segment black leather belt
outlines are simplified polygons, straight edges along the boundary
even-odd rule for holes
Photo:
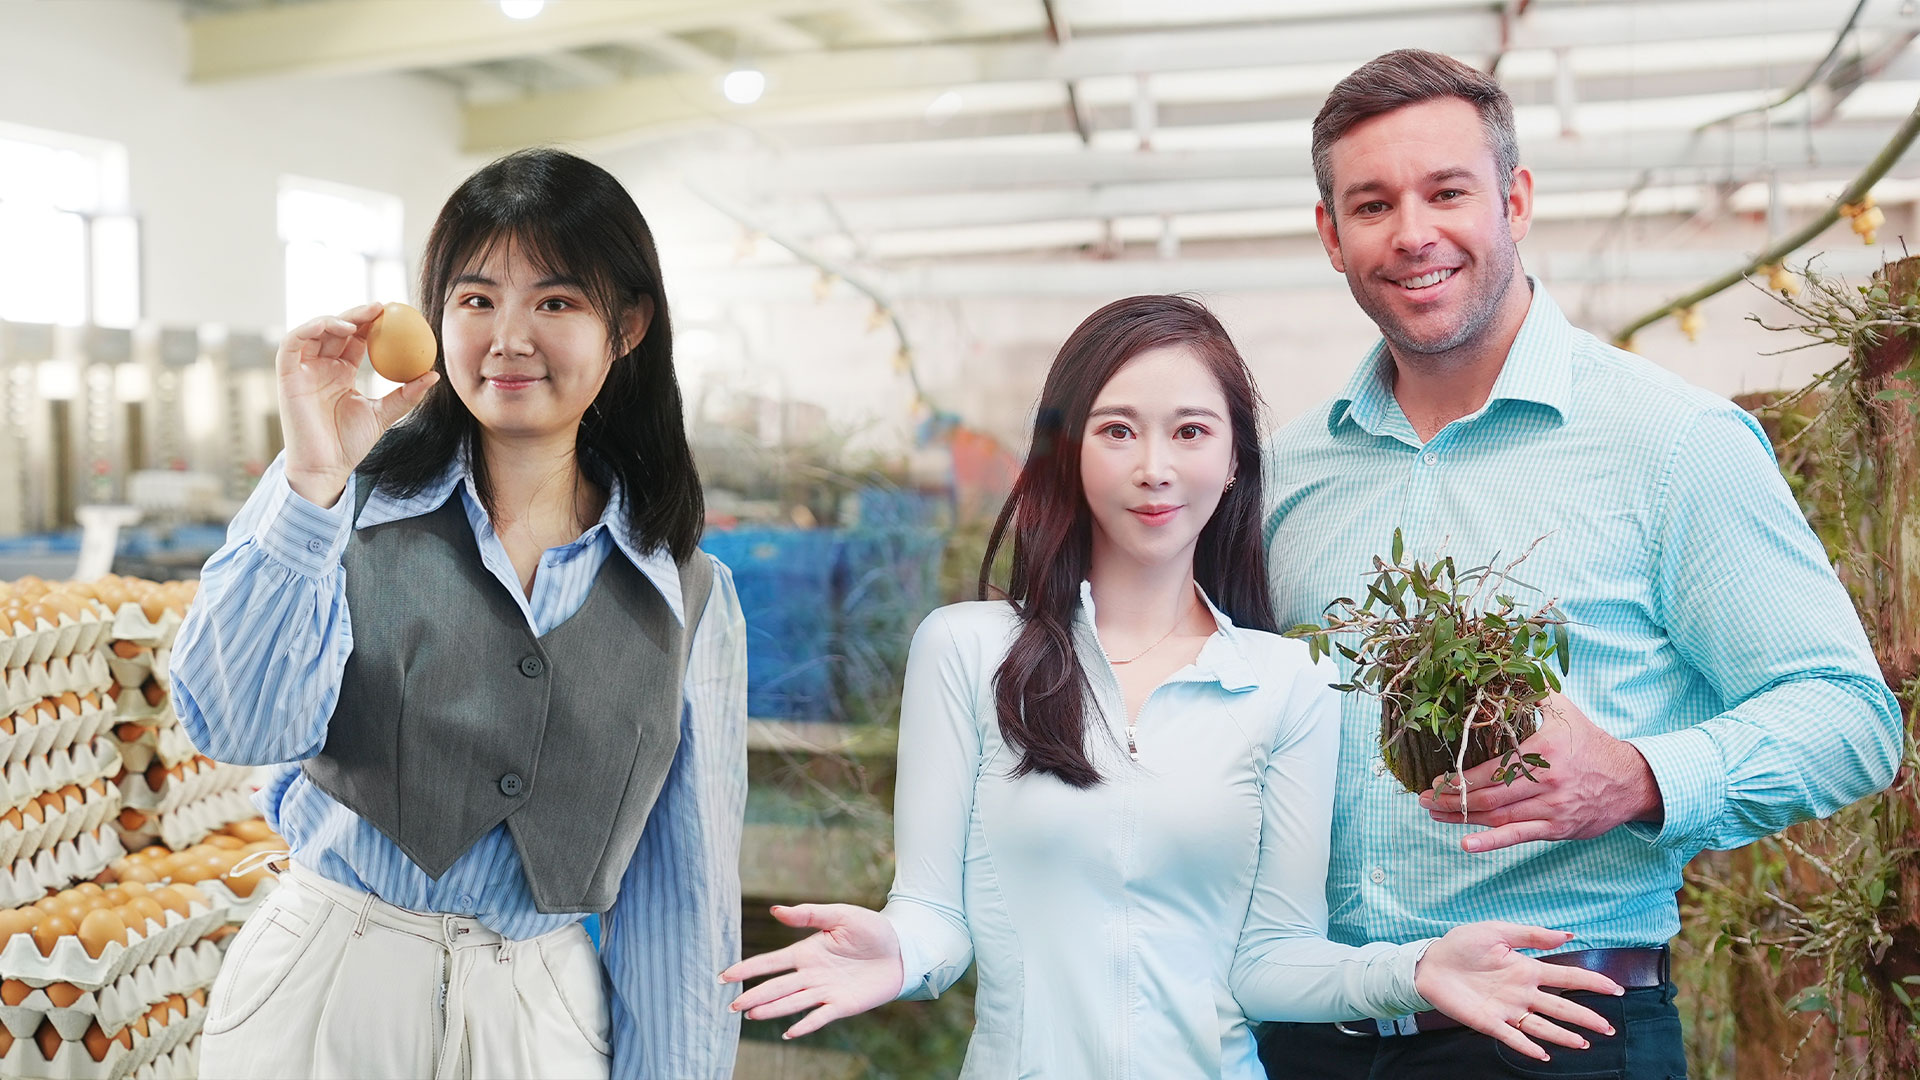
[[[1581,950],[1537,957],[1544,963],[1581,968],[1601,974],[1628,990],[1657,987],[1667,983],[1671,970],[1671,955],[1668,946],[1650,948],[1620,948]],[[1374,1019],[1335,1023],[1335,1027],[1344,1034],[1363,1037],[1407,1035],[1464,1027],[1463,1023],[1437,1011],[1427,1011],[1396,1019]]]

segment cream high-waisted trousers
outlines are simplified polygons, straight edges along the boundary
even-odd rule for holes
[[[507,941],[472,918],[412,912],[295,867],[234,937],[211,996],[200,1056],[200,1075],[209,1080],[519,1080],[604,1080],[609,1074],[609,1015],[599,960],[584,929],[578,924],[525,941]]]

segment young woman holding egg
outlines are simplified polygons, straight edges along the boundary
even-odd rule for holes
[[[354,389],[370,336],[386,369],[408,313],[371,304],[296,327],[278,351],[279,395],[286,445],[203,572],[201,592],[173,647],[173,690],[186,733],[217,761],[281,765],[258,801],[291,850],[291,869],[234,941],[210,1003],[201,1068],[206,1077],[467,1077],[726,1076],[738,1028],[711,973],[738,958],[738,857],[745,788],[745,657],[741,613],[726,568],[697,549],[704,511],[673,369],[665,294],[649,229],[628,194],[601,168],[557,150],[530,150],[495,161],[464,182],[445,205],[427,240],[420,293],[438,360],[377,400]],[[599,955],[579,923],[588,912],[605,912]]]
[[[731,1005],[756,1020],[802,1013],[787,1038],[897,998],[935,997],[977,962],[976,1023],[962,1075],[970,1080],[1058,1077],[1263,1078],[1249,1021],[1392,1018],[1434,1008],[1537,1059],[1548,1056],[1534,1041],[1582,1047],[1586,1040],[1554,1020],[1607,1032],[1606,1020],[1551,988],[1619,993],[1604,976],[1530,960],[1513,950],[1564,946],[1565,932],[1499,923],[1476,923],[1423,942],[1353,948],[1327,942],[1325,887],[1339,721],[1336,668],[1274,632],[1259,523],[1262,487],[1256,394],[1244,362],[1214,316],[1184,297],[1141,296],[1115,302],[1088,317],[1061,348],[1042,390],[1029,456],[993,532],[981,573],[982,600],[938,609],[918,629],[906,665],[895,807],[896,877],[884,912],[840,904],[774,908],[780,922],[821,932],[723,971],[726,983],[769,975]],[[996,549],[1010,532],[1013,546],[1007,599],[985,600]]]

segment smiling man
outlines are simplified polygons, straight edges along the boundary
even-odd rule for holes
[[[1419,941],[1475,919],[1507,920],[1574,932],[1561,960],[1600,971],[1630,990],[1622,1000],[1575,994],[1620,1032],[1540,1064],[1432,1012],[1383,1023],[1270,1025],[1261,1044],[1272,1080],[1572,1076],[1665,1080],[1687,1073],[1665,944],[1679,929],[1675,897],[1684,864],[1702,848],[1733,848],[1807,818],[1825,815],[1890,783],[1901,749],[1901,720],[1850,603],[1779,474],[1763,432],[1741,409],[1572,326],[1518,257],[1533,211],[1533,177],[1519,165],[1510,100],[1494,79],[1439,54],[1404,49],[1369,62],[1335,87],[1313,125],[1318,230],[1331,261],[1383,337],[1342,394],[1289,425],[1272,445],[1267,548],[1280,623],[1318,622],[1329,601],[1355,593],[1398,527],[1412,559],[1452,555],[1465,567],[1511,559],[1545,536],[1518,576],[1571,617],[1573,669],[1524,749],[1551,762],[1535,779],[1494,785],[1491,763],[1467,772],[1467,793],[1402,791],[1380,758],[1378,701],[1346,695],[1328,887],[1329,937],[1346,944]]]

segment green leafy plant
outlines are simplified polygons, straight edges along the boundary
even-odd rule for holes
[[[1355,665],[1351,681],[1334,685],[1340,691],[1366,693],[1381,699],[1381,750],[1391,771],[1409,792],[1422,792],[1449,773],[1457,780],[1467,769],[1498,757],[1495,781],[1508,784],[1551,766],[1541,755],[1521,752],[1520,744],[1538,728],[1538,707],[1571,666],[1568,621],[1552,600],[1527,614],[1506,590],[1529,587],[1511,576],[1545,537],[1502,568],[1488,564],[1460,572],[1450,555],[1431,565],[1406,561],[1403,534],[1394,530],[1390,560],[1376,556],[1364,601],[1341,596],[1327,606],[1323,625],[1299,624],[1288,635],[1306,640],[1315,661],[1335,650]]]

